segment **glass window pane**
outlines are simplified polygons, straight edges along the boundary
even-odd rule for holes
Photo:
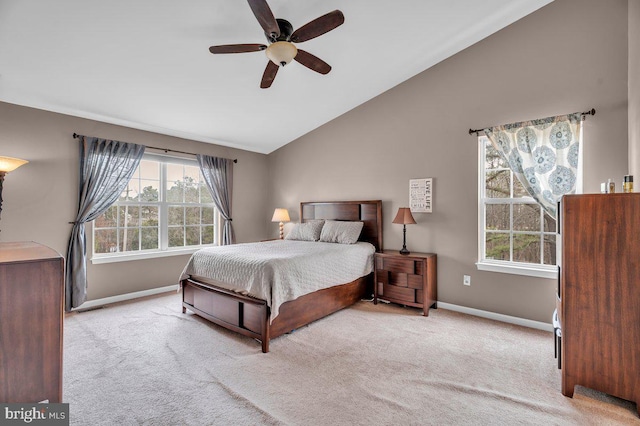
[[[183,202],[184,196],[183,169],[183,165],[170,164],[166,164],[167,174],[167,191],[166,198],[167,202]]]
[[[487,198],[509,198],[511,194],[511,172],[508,170],[503,170],[499,171],[491,171],[487,172],[486,177],[485,194]]]
[[[154,206],[141,206],[141,226],[158,226],[158,207]]]
[[[212,226],[203,226],[202,229],[202,244],[213,244],[214,242],[214,227]]]
[[[128,228],[119,230],[120,240],[120,251],[139,251],[139,228]]]
[[[203,207],[202,210],[202,216],[201,223],[204,224],[213,224],[214,222],[214,208],[212,207]]]
[[[169,239],[168,243],[169,247],[184,247],[184,227],[169,227],[168,231]]]
[[[540,234],[515,234],[513,238],[513,261],[520,262],[541,264],[540,253]]]
[[[189,203],[199,203],[199,197],[198,190],[199,186],[197,182],[190,177],[185,177],[184,186],[184,202]]]
[[[514,193],[513,198],[529,197],[531,196],[524,187],[518,178],[514,176],[513,178],[514,184]]]
[[[188,225],[199,225],[200,223],[200,207],[186,207],[185,210],[185,224]]]
[[[201,184],[200,187],[200,202],[204,204],[212,204],[213,200],[210,192],[205,184]]]
[[[144,227],[146,228],[141,228],[141,249],[143,250],[158,249],[159,246],[158,241],[158,228],[148,228]]]
[[[544,235],[544,250],[543,254],[544,258],[544,264],[549,265],[556,265],[556,234],[552,235]]]
[[[537,204],[513,204],[513,227],[514,231],[541,231],[540,221],[541,207]]]
[[[145,160],[141,160],[139,167],[140,175],[141,178],[146,179],[156,180],[156,181],[160,179],[160,163],[156,161]]]
[[[510,261],[510,236],[506,233],[487,232],[485,236],[486,237],[485,244],[485,255],[487,259],[502,260]]]
[[[120,201],[138,201],[139,191],[139,179],[132,179],[128,184],[126,189],[122,193],[120,197]]]
[[[117,229],[106,229],[102,230],[94,230],[94,253],[109,253],[116,252],[118,247],[117,242]]]
[[[485,148],[485,170],[500,169],[508,169],[509,167],[508,163],[507,163],[493,146],[487,138],[487,142]]]
[[[555,232],[557,231],[556,224],[556,220],[549,215],[549,214],[545,212],[543,219],[544,232]]]
[[[140,221],[139,216],[139,210],[140,210],[138,206],[130,206],[126,205],[121,207],[123,211],[123,220],[124,220],[121,224],[122,227],[134,227],[138,226]]]
[[[200,182],[200,178],[201,174],[199,166],[185,166],[184,169],[184,180],[186,181],[193,182],[197,184]]]
[[[184,207],[181,206],[177,207],[173,206],[168,206],[168,226],[177,225],[184,225]]]
[[[186,245],[199,245],[200,243],[200,227],[198,226],[187,226],[186,229],[186,235],[185,233],[186,241]]]
[[[101,215],[97,218],[94,223],[94,227],[96,228],[117,227],[117,209],[118,209],[117,205],[112,205]]]
[[[140,195],[140,202],[155,202],[159,201],[159,181],[147,180],[141,180],[140,184],[142,188],[142,191]]]
[[[487,204],[485,211],[485,221],[486,219],[485,229],[490,230],[510,230],[510,205],[506,204]]]

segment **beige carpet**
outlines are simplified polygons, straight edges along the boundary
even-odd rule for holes
[[[71,425],[281,425],[607,425],[640,424],[634,404],[578,387],[573,399],[560,395],[560,374],[553,356],[553,341],[551,333],[519,327],[438,309],[425,318],[415,309],[363,302],[272,341],[270,354],[262,354],[257,341],[230,333],[193,315],[181,313],[178,293],[71,315],[65,319],[64,372],[64,402],[70,403]]]

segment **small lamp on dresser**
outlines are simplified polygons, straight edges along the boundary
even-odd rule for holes
[[[406,247],[406,224],[416,224],[411,212],[410,208],[403,207],[398,210],[397,214],[392,223],[397,224],[403,224],[403,246],[399,253],[403,255],[407,255],[411,253]]]
[[[282,239],[284,238],[284,226],[283,222],[289,222],[290,218],[287,209],[283,208],[276,208],[272,218],[272,222],[279,222],[279,238]]]

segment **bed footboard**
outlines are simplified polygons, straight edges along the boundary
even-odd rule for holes
[[[191,279],[182,280],[182,308],[184,314],[188,309],[200,316],[220,326],[260,341],[262,345],[262,352],[268,353],[270,339],[292,331],[344,308],[352,305],[370,294],[373,273],[349,283],[324,289],[305,295],[281,305],[279,315],[270,323],[270,310],[265,301],[242,295],[209,283],[204,283]]]
[[[252,338],[259,340],[262,344],[262,352],[267,353],[269,349],[269,309],[265,301],[241,295],[222,288],[203,284],[186,278],[182,283],[182,289],[183,299],[182,303],[183,313],[188,309],[208,320],[223,327]]]

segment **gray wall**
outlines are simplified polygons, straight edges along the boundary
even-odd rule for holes
[[[234,224],[240,243],[277,236],[277,225],[268,222],[275,207],[288,207],[293,221],[297,220],[299,202],[313,200],[382,199],[384,203],[384,236],[386,248],[399,248],[402,240],[401,226],[390,224],[397,208],[408,205],[408,181],[412,178],[434,177],[434,213],[414,215],[419,224],[408,227],[407,244],[412,251],[430,251],[438,253],[438,298],[444,302],[547,322],[554,305],[555,281],[477,271],[477,142],[467,129],[596,108],[597,114],[585,121],[585,192],[598,192],[600,182],[612,176],[620,186],[622,176],[631,170],[640,182],[640,104],[639,57],[640,7],[636,0],[557,0],[533,14],[275,152],[268,156],[121,127],[0,102],[0,154],[29,159],[31,163],[6,176],[0,241],[37,240],[65,254],[71,221],[76,216],[78,151],[72,132],[112,139],[239,159],[235,169]],[[89,266],[89,300],[174,284],[188,256]],[[472,287],[462,286],[462,274],[472,275]]]
[[[410,250],[438,253],[438,299],[443,302],[541,321],[549,322],[555,303],[556,280],[531,278],[508,274],[481,272],[476,269],[478,218],[478,145],[475,137],[467,135],[469,129],[586,110],[593,107],[598,113],[584,122],[585,192],[599,192],[599,183],[610,177],[619,185],[628,168],[627,117],[627,0],[557,0],[540,10],[269,155],[270,185],[270,208],[287,206],[297,219],[298,202],[311,200],[383,199],[384,248],[399,249],[402,243],[402,226],[390,224],[397,208],[408,205],[408,183],[411,178],[434,177],[434,213],[414,215],[418,224],[407,228],[407,245]],[[463,273],[472,275],[471,287],[462,286]]]
[[[74,220],[77,210],[78,172],[79,156],[78,141],[71,137],[74,132],[82,134],[152,146],[238,159],[238,163],[234,166],[233,221],[239,243],[265,239],[267,221],[263,214],[267,199],[267,159],[266,155],[186,140],[4,103],[0,103],[0,155],[28,159],[30,163],[8,174],[5,180],[3,209],[0,221],[0,241],[38,241],[65,255],[71,227],[68,222]],[[88,296],[89,300],[176,284],[188,255],[95,265],[88,263]],[[91,227],[87,226],[87,234],[91,236]]]
[[[628,94],[629,110],[628,114],[629,142],[629,173],[635,176],[635,192],[640,191],[640,1],[636,0],[629,0],[628,4],[629,8],[629,25],[628,38],[629,42],[628,53]]]

